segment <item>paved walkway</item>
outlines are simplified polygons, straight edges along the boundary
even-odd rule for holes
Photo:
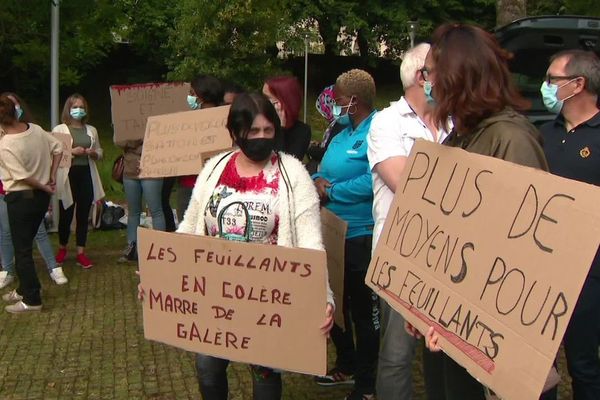
[[[141,306],[136,299],[137,278],[135,265],[120,265],[116,263],[125,242],[125,231],[91,232],[89,255],[96,265],[90,270],[85,271],[75,265],[72,250],[63,267],[70,282],[61,287],[52,283],[40,259],[36,259],[43,290],[44,310],[40,313],[16,315],[0,312],[0,400],[35,399],[199,399],[192,354],[161,344],[145,340],[143,335]],[[349,388],[322,388],[313,383],[312,377],[289,373],[284,375],[284,399],[298,400],[305,399],[342,400]],[[244,365],[234,364],[229,370],[231,400],[251,399],[251,383],[249,371]],[[424,399],[421,377],[417,366],[415,372],[415,399]]]

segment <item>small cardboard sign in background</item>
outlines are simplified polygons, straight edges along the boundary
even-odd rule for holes
[[[222,106],[213,108],[149,117],[144,140],[140,166],[140,177],[147,178],[152,178],[198,174],[208,158],[221,151],[231,148],[232,142],[226,124],[230,106]]]
[[[538,398],[555,357],[600,240],[600,188],[554,176],[538,170],[418,140],[414,146],[401,178],[380,239],[368,270],[366,283],[423,333],[432,325],[439,334],[441,347],[481,382],[495,391],[501,398],[515,400],[533,400]]]
[[[69,133],[53,132],[52,135],[61,142],[63,151],[61,160],[59,166],[61,168],[65,168],[69,169],[71,165],[72,159],[72,137]]]
[[[112,122],[114,130],[114,135],[113,139],[115,143],[131,140],[143,139],[146,127],[147,118],[152,116],[190,110],[186,100],[190,87],[188,83],[176,82],[164,83],[149,83],[125,85],[116,85],[110,86]]]
[[[343,330],[345,330],[345,323],[343,313],[344,286],[345,252],[345,238],[347,230],[347,223],[323,206],[321,209],[321,218],[323,241],[327,256],[327,263],[330,285],[335,297],[336,308],[335,313],[335,323]]]
[[[168,233],[138,228],[141,283],[145,291],[143,309],[145,338],[178,347],[186,350],[236,361],[310,374],[321,375],[326,373],[326,338],[319,330],[325,319],[326,295],[326,256],[324,251],[245,243],[203,236]]]

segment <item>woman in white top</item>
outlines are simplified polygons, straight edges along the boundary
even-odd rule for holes
[[[0,127],[3,132],[0,141],[0,177],[6,192],[5,199],[8,211],[12,239],[15,252],[16,273],[19,279],[19,287],[3,296],[3,300],[15,303],[4,308],[11,313],[41,310],[42,306],[40,291],[40,283],[36,273],[32,252],[33,241],[42,220],[48,208],[51,194],[55,192],[56,173],[62,154],[62,144],[35,124],[19,122],[15,105],[9,97],[0,95]]]
[[[102,159],[103,152],[96,129],[87,123],[89,108],[86,99],[79,94],[73,94],[66,100],[61,117],[63,123],[55,127],[53,131],[71,135],[71,150],[72,156],[70,169],[60,168],[58,172],[57,193],[60,205],[59,230],[59,248],[56,258],[57,264],[62,264],[66,258],[72,220],[75,213],[76,221],[76,240],[77,252],[76,263],[85,269],[93,267],[93,262],[85,255],[85,248],[87,240],[88,220],[91,207],[94,202],[103,198],[104,192],[95,161]]]

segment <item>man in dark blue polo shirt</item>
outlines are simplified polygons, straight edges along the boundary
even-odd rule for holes
[[[555,120],[544,125],[541,129],[544,139],[544,150],[552,174],[600,186],[600,111],[597,105],[600,88],[600,61],[594,53],[580,50],[569,50],[558,53],[551,58],[546,77],[541,89],[544,102],[549,111],[559,114]],[[600,400],[600,360],[599,356],[600,334],[600,250],[595,257],[566,332],[564,342],[568,368],[572,379],[573,396],[575,400]]]

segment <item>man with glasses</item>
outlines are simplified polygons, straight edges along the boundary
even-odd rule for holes
[[[600,91],[600,61],[594,53],[580,50],[569,50],[558,53],[551,58],[546,77],[541,89],[544,104],[549,111],[558,114],[557,118],[541,127],[541,131],[544,137],[544,150],[551,172],[556,175],[600,186],[600,113],[598,107],[598,95]],[[572,378],[573,398],[577,400],[600,399],[600,359],[598,354],[600,342],[600,252],[597,252],[568,326],[564,339],[568,370]],[[565,274],[568,274],[569,265],[565,265]]]
[[[373,232],[373,250],[375,248],[393,199],[397,184],[413,145],[418,138],[441,143],[447,135],[444,127],[438,127],[433,120],[434,101],[431,94],[435,79],[435,72],[425,67],[425,59],[431,45],[423,43],[407,51],[404,55],[400,69],[401,78],[405,95],[376,115],[371,125],[368,137],[368,158],[372,173],[374,194],[373,211],[375,226]],[[400,314],[393,309],[385,301],[381,301],[381,343],[377,373],[377,400],[412,400],[412,362],[415,354],[416,340],[405,331],[404,320]]]

